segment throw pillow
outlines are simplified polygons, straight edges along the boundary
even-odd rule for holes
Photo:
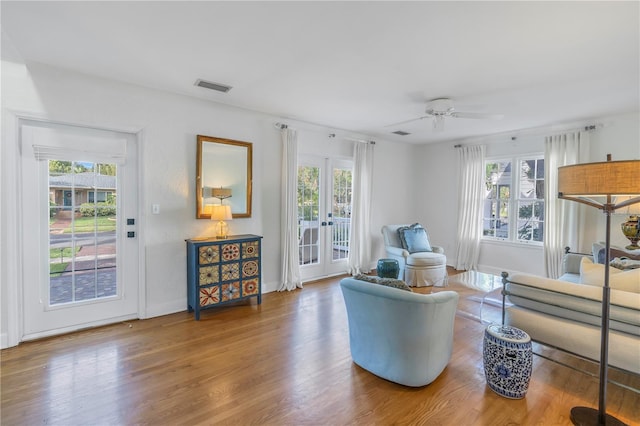
[[[353,277],[356,279],[362,281],[378,284],[407,291],[412,292],[412,290],[404,281],[392,278],[384,278],[368,275],[360,274]]]
[[[418,222],[407,227],[402,227],[398,228],[398,232],[403,248],[411,253],[422,252],[431,252],[432,250],[426,231]]]
[[[609,282],[609,286],[613,289],[636,293],[640,293],[640,269],[634,269],[626,271],[622,271],[611,267],[609,270],[610,275]],[[584,284],[602,286],[604,285],[604,265],[593,263],[590,258],[584,257],[581,262],[580,269],[580,282]]]

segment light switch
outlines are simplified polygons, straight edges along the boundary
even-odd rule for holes
[[[152,207],[152,213],[155,214],[160,214],[160,205],[158,204],[153,204]]]

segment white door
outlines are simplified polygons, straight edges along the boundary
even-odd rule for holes
[[[22,166],[23,302],[23,341],[74,330],[138,317],[138,279],[139,275],[137,177],[137,137],[131,134],[27,120],[22,120],[20,125]]]
[[[347,263],[350,227],[352,166],[352,161],[348,160],[324,158],[311,156],[300,156],[298,170],[298,224],[299,250],[301,277],[305,281],[321,277],[345,273],[348,268]]]

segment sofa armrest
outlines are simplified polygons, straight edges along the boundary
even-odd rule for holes
[[[408,251],[403,249],[404,248],[390,246],[386,246],[386,251],[388,255],[392,256],[396,256],[400,257],[405,258],[410,254]]]
[[[562,275],[569,273],[576,274],[580,274],[580,265],[583,257],[587,257],[591,258],[591,256],[586,254],[572,253],[567,253],[563,255],[562,264]]]
[[[432,252],[435,253],[443,254],[444,252],[444,248],[439,246],[432,246]]]

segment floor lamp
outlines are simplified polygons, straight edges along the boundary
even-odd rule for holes
[[[608,364],[610,297],[609,276],[611,215],[616,209],[640,202],[640,160],[618,161],[611,161],[611,155],[607,154],[607,162],[581,164],[558,167],[558,198],[579,202],[602,210],[606,216],[606,229],[604,279],[602,302],[602,313],[601,340],[599,374],[599,405],[598,410],[588,407],[572,407],[570,418],[574,425],[625,425],[621,421],[606,413],[606,400]],[[634,196],[616,204],[614,198],[619,196]],[[606,197],[606,202],[595,201],[591,197]]]

